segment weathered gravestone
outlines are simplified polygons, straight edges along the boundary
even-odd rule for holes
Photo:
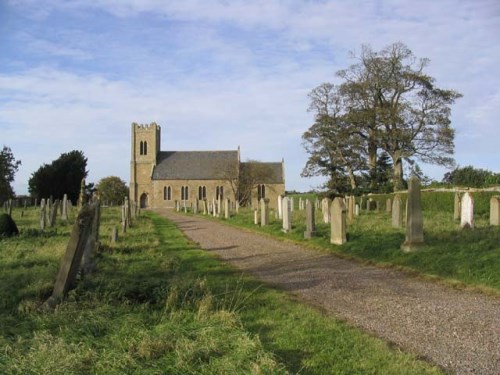
[[[46,226],[46,208],[45,199],[41,199],[40,206],[40,226],[41,230],[44,230]]]
[[[490,200],[490,225],[499,226],[500,224],[500,196],[492,196]]]
[[[307,198],[305,202],[306,218],[306,230],[304,233],[304,237],[305,239],[309,239],[315,236],[316,229],[315,220],[315,207],[313,203],[308,199]]]
[[[330,199],[326,198],[323,198],[322,201],[322,206],[323,222],[325,223],[329,223],[331,219],[330,214],[330,206],[331,202]]]
[[[459,193],[457,192],[456,191],[454,198],[454,220],[460,220],[461,216],[461,198]]]
[[[292,228],[292,220],[291,203],[290,198],[286,197],[285,196],[282,200],[282,231],[286,233],[290,232]]]
[[[230,215],[230,202],[229,198],[225,198],[224,201],[225,201],[224,210],[224,215],[225,219],[229,219]]]
[[[411,176],[408,182],[408,191],[407,210],[406,235],[405,242],[401,245],[402,251],[408,252],[416,250],[424,244],[423,225],[423,219],[421,207],[421,201],[420,180],[415,176]]]
[[[355,206],[355,216],[359,216],[360,212],[360,206],[361,205],[357,204]]]
[[[49,227],[51,227],[55,226],[56,222],[56,219],[58,210],[59,200],[55,200],[50,209],[49,216]]]
[[[238,216],[239,212],[240,204],[238,198],[235,202],[235,211]]]
[[[207,215],[208,209],[207,204],[207,200],[205,199],[204,198],[202,202],[203,206],[203,215]]]
[[[330,211],[331,231],[331,244],[341,245],[347,242],[346,227],[346,208],[344,203],[342,199],[337,197],[333,201],[331,205]]]
[[[118,231],[116,227],[114,227],[112,228],[111,239],[111,243],[116,243],[118,240]]]
[[[54,287],[51,297],[44,303],[44,308],[53,308],[64,298],[67,293],[74,285],[79,270],[86,245],[88,241],[88,237],[92,234],[93,223],[96,210],[94,205],[84,206],[79,213],[72,230],[71,236],[61,263]]]
[[[352,222],[354,218],[355,212],[355,197],[353,196],[349,196],[347,199],[348,218],[350,222]]]
[[[390,214],[392,211],[392,202],[391,198],[388,198],[386,201],[386,212]]]
[[[402,228],[403,224],[403,212],[401,196],[398,194],[396,194],[392,203],[392,227],[397,228]]]
[[[68,201],[67,194],[64,194],[61,207],[61,220],[66,221],[68,220]]]
[[[280,195],[278,195],[277,200],[278,214],[278,218],[281,220],[283,217],[282,208],[283,210],[283,205],[282,200],[283,202],[283,197]]]
[[[257,225],[259,224],[259,219],[258,210],[256,209],[254,209],[254,224]]]
[[[193,207],[193,212],[194,214],[198,214],[199,208],[199,200],[197,199],[195,199]]]
[[[474,200],[470,192],[466,192],[462,197],[461,202],[461,212],[460,227],[461,229],[470,228],[474,228]]]
[[[269,224],[269,199],[265,198],[261,198],[260,202],[261,214],[261,226],[265,226]]]

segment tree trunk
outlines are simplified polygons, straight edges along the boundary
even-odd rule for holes
[[[404,184],[403,175],[403,162],[402,157],[398,154],[400,153],[396,153],[392,158],[393,158],[393,177],[394,191],[396,191],[401,190],[405,188]]]

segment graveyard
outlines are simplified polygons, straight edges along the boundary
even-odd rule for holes
[[[49,310],[43,304],[52,295],[58,269],[65,252],[77,213],[76,207],[70,210],[67,222],[58,216],[53,226],[40,230],[40,207],[13,208],[12,215],[20,229],[20,236],[1,238],[0,309],[1,344],[4,349],[0,355],[0,367],[3,373],[48,373],[53,374],[108,373],[210,373],[225,374],[270,373],[274,374],[306,371],[312,374],[321,374],[327,371],[351,368],[354,373],[382,369],[387,373],[438,374],[440,370],[412,356],[393,349],[384,342],[323,314],[311,307],[293,300],[284,293],[264,286],[259,282],[220,262],[188,241],[174,225],[153,213],[141,213],[124,232],[121,226],[121,209],[105,207],[101,209],[99,250],[94,254],[95,269],[84,276],[78,275],[74,289],[69,290],[63,302]],[[114,243],[111,237],[118,226],[118,237]]]

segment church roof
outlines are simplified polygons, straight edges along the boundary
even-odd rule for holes
[[[238,150],[232,151],[168,151],[160,152],[157,157],[157,164],[154,168],[152,178],[154,180],[210,180],[227,178],[227,171],[234,171],[236,176],[238,168]]]
[[[284,177],[283,164],[280,162],[241,162],[241,170],[243,171],[247,168],[251,168],[252,163],[261,166],[257,172],[253,172],[258,175],[259,183],[268,184],[284,184]]]

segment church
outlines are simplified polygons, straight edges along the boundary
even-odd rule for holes
[[[132,123],[131,136],[131,158],[130,199],[139,203],[141,208],[174,208],[176,200],[189,206],[196,200],[206,200],[229,198],[232,203],[236,201],[235,182],[239,181],[245,170],[251,168],[250,163],[240,162],[240,149],[235,150],[203,151],[161,151],[161,127],[155,123],[147,125]],[[260,177],[261,181],[252,181],[251,190],[249,200],[254,207],[261,198],[270,199],[270,208],[276,208],[278,195],[284,195],[285,191],[284,160],[280,162],[266,163],[257,163],[261,166],[265,167],[268,172]]]

